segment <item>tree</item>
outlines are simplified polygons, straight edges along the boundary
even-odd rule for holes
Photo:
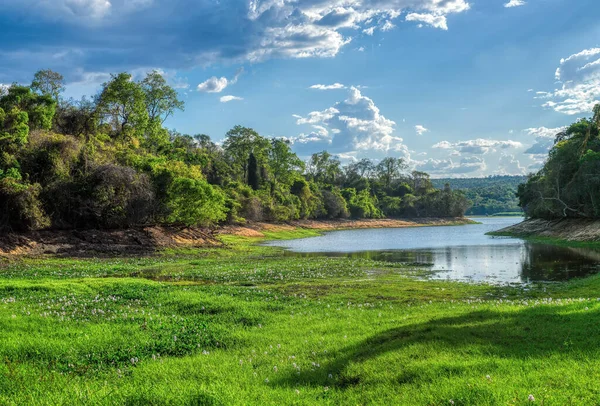
[[[260,136],[257,132],[252,129],[237,125],[226,134],[226,139],[223,145],[226,154],[231,164],[233,172],[234,178],[247,184],[248,178],[248,167],[250,154],[253,153],[259,167],[264,165],[266,160],[266,156],[270,145],[269,140]]]
[[[168,206],[170,213],[168,221],[172,223],[181,224],[188,226],[197,226],[195,225],[207,226],[212,225],[226,218],[225,203],[225,198],[220,189],[213,187],[203,180],[184,178],[175,178],[168,190],[169,199]]]
[[[270,148],[268,152],[268,163],[273,179],[277,183],[290,184],[298,173],[304,169],[304,162],[291,150],[289,141],[282,139],[272,139]]]
[[[376,171],[378,178],[385,188],[389,189],[391,186],[393,181],[397,179],[400,175],[407,167],[402,158],[387,157],[380,162],[376,167]]]
[[[169,86],[161,73],[153,69],[142,81],[141,86],[145,95],[145,101],[148,114],[148,118],[150,122],[158,121],[161,125],[177,110],[184,110],[184,102],[178,99],[177,91]]]
[[[121,74],[111,76],[111,80],[104,84],[98,100],[98,110],[102,119],[112,126],[115,135],[124,137],[139,136],[143,136],[145,132],[149,120],[146,105],[146,94],[140,85],[132,80],[132,76],[127,73],[119,73]]]
[[[48,95],[40,95],[33,93],[29,87],[15,85],[11,85],[4,96],[0,97],[0,107],[6,113],[15,109],[27,113],[28,119],[27,124],[30,130],[39,129],[43,129],[47,130],[51,128],[56,109],[56,102]]]
[[[255,155],[251,151],[248,161],[248,177],[247,184],[254,190],[258,190],[260,187],[260,177],[258,165]]]
[[[332,184],[336,184],[342,173],[341,165],[338,159],[334,157],[326,151],[321,151],[323,152],[313,154],[309,162],[307,169],[308,173],[315,181]]]
[[[50,96],[58,104],[60,98],[60,94],[65,91],[65,84],[63,75],[48,69],[46,70],[41,70],[35,73],[34,78],[30,86],[33,91],[43,95]]]

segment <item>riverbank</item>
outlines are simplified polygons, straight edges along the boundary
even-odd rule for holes
[[[580,219],[560,219],[556,220],[534,219],[529,219],[522,222],[506,228],[488,234],[498,236],[507,236],[531,239],[537,239],[549,242],[558,243],[562,242],[567,243],[593,243],[591,244],[600,243],[600,220]]]
[[[316,235],[323,231],[362,228],[392,228],[461,225],[475,223],[467,218],[423,218],[421,219],[373,219],[351,220],[302,220],[284,224],[257,222],[234,226],[225,226],[212,230],[182,227],[153,226],[132,228],[120,230],[44,230],[26,233],[8,233],[0,236],[0,257],[36,256],[49,254],[67,256],[105,255],[103,256],[143,255],[165,249],[178,248],[206,248],[223,247],[222,235],[263,238],[270,237],[278,239]]]
[[[594,322],[600,314],[600,301],[596,300],[600,282],[599,276],[565,283],[500,286],[427,280],[414,264],[386,263],[361,258],[285,257],[280,249],[256,245],[258,238],[224,234],[226,248],[175,249],[151,256],[96,258],[23,258],[0,266],[0,404],[77,405],[81,404],[258,405],[289,404],[305,405],[372,404],[415,405],[529,405],[534,401],[543,405],[596,404],[600,364],[600,326]],[[289,232],[279,231],[272,236],[285,239]]]

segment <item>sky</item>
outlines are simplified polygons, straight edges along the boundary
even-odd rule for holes
[[[588,117],[600,93],[600,2],[596,0],[132,0],[0,0],[0,84],[29,83],[36,70],[51,69],[64,74],[67,84],[66,97],[94,96],[113,73],[127,71],[140,78],[153,69],[160,70],[186,103],[185,111],[176,113],[165,125],[184,134],[207,134],[218,142],[236,124],[251,127],[264,136],[289,138],[297,155],[306,158],[325,149],[347,163],[364,157],[379,160],[389,156],[405,159],[411,168],[428,172],[434,177],[470,177],[525,174],[539,170],[557,132],[579,118]]]

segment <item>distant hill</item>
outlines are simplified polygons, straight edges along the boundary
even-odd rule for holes
[[[518,204],[516,193],[519,184],[526,182],[527,177],[523,176],[491,176],[483,178],[458,178],[432,179],[433,185],[437,188],[443,188],[445,184],[449,184],[452,189],[463,191],[468,199],[472,202],[473,206],[465,213],[468,215],[492,215],[500,213],[513,213],[522,211]]]

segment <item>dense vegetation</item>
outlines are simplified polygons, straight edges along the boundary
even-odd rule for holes
[[[520,204],[528,216],[536,218],[564,218],[568,217],[591,218],[600,218],[600,103],[593,110],[593,117],[579,120],[571,125],[564,131],[558,134],[544,166],[537,174],[530,176],[526,183],[520,186],[518,192]]]
[[[377,164],[366,159],[343,167],[338,160],[325,151],[314,154],[307,164],[291,151],[290,144],[283,139],[268,139],[249,128],[236,126],[228,132],[221,147],[204,134],[190,135],[169,131],[163,127],[165,120],[185,105],[157,71],[150,72],[142,81],[135,81],[127,72],[115,75],[92,100],[84,98],[79,101],[61,99],[63,79],[60,74],[47,70],[38,72],[30,86],[12,85],[0,95],[0,230],[26,230],[44,228],[111,228],[153,223],[209,226],[225,221],[238,223],[248,220],[286,221],[307,218],[377,218],[385,216],[448,217],[462,216],[468,205],[463,195],[446,187],[440,190],[434,188],[427,174],[420,172],[407,173],[403,159],[388,157]]]
[[[433,186],[439,188],[448,183],[452,189],[463,192],[471,204],[471,206],[466,213],[468,215],[495,215],[512,213],[517,214],[521,214],[522,212],[517,195],[518,186],[528,179],[524,176],[502,176],[498,175],[481,178],[464,178],[432,179]]]

